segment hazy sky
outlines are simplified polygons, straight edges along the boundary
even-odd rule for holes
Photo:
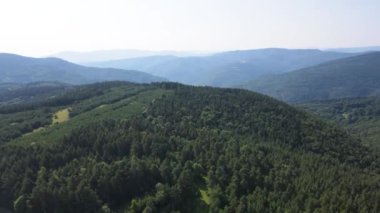
[[[39,56],[66,50],[81,51],[104,49],[182,50],[203,50],[207,51],[272,47],[305,48],[319,48],[380,45],[380,0],[0,0],[0,52],[10,52],[28,55]]]

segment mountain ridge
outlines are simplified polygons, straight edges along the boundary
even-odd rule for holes
[[[163,55],[187,56],[198,55],[206,55],[210,53],[198,51],[200,52],[194,51],[174,51],[168,50],[156,51],[150,50],[128,49],[115,49],[113,50],[100,50],[80,52],[74,51],[68,51],[56,53],[51,55],[53,57],[57,57],[75,63],[85,64],[88,63],[101,61],[114,60],[129,58],[144,57]]]
[[[282,73],[309,66],[318,64],[330,60],[351,56],[353,54],[344,53],[326,52],[315,49],[291,49],[270,48],[266,49],[244,50],[233,51],[218,53],[208,56],[196,57],[197,56],[187,57],[163,56],[149,57],[121,60],[93,63],[87,64],[99,67],[113,67],[127,69],[137,69],[155,75],[163,77],[171,81],[194,85],[204,85],[225,87],[229,87],[245,83],[262,75],[274,73]]]
[[[35,58],[6,53],[0,53],[0,83],[27,83],[37,81],[60,81],[64,83],[76,84],[91,83],[100,81],[115,80],[124,80],[145,83],[155,81],[162,81],[166,80],[143,72],[132,70],[106,69],[87,67],[68,62],[58,58]]]
[[[380,52],[373,52],[327,62],[315,66],[293,71],[285,74],[273,75],[264,76],[249,83],[241,87],[260,92],[288,102],[299,102],[317,100],[342,98],[347,97],[354,97],[371,96],[380,94]]]

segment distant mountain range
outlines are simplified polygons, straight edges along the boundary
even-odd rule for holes
[[[169,55],[186,57],[187,56],[201,56],[209,54],[208,52],[182,51],[149,51],[145,50],[127,49],[120,49],[118,50],[102,50],[86,52],[80,52],[70,51],[62,52],[51,55],[51,57],[55,57],[63,59],[71,62],[78,63],[85,63],[102,61],[122,59],[141,57],[154,56]]]
[[[182,57],[171,55],[159,55],[144,57],[88,63],[84,66],[75,64],[56,58],[31,58],[9,54],[0,54],[0,83],[25,83],[45,81],[51,82],[56,81],[72,84],[84,84],[103,81],[119,80],[143,83],[169,80],[170,81],[193,85],[203,85],[221,87],[241,87],[263,93],[288,102],[299,102],[347,97],[358,97],[379,94],[380,73],[379,75],[380,60],[379,53],[374,52],[366,53],[348,53],[324,51],[313,49],[287,49],[271,48],[267,49],[248,50],[224,52],[207,56],[200,56]]]
[[[284,101],[291,102],[302,102],[316,100],[322,100],[349,97],[360,97],[378,95],[380,94],[380,52],[375,52],[357,56],[331,61],[315,66],[291,72],[278,75],[270,75],[259,78],[242,87],[263,93]]]
[[[286,49],[272,48],[270,49],[263,49],[225,52],[216,54],[210,56],[194,57],[158,56],[146,57],[130,59],[116,60],[92,63],[88,63],[87,65],[99,67],[108,67],[124,69],[133,69],[142,71],[165,78],[172,81],[195,85],[209,85],[214,86],[229,87],[242,84],[263,75],[271,74],[282,73],[319,64],[328,61],[352,56],[354,54],[332,52],[309,49]]]
[[[380,46],[370,46],[366,47],[358,47],[342,48],[336,48],[326,49],[326,51],[344,52],[347,53],[362,53],[367,52],[380,51]]]
[[[166,80],[143,72],[131,70],[125,70],[109,68],[106,69],[100,68],[87,67],[75,64],[56,58],[33,58],[10,54],[2,53],[0,56],[0,83],[25,83],[41,81],[57,81],[72,84],[80,84],[97,82],[102,81],[117,80],[121,80],[142,83],[161,81]]]

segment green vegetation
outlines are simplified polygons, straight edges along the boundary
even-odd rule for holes
[[[255,91],[257,91],[287,102],[309,102],[315,100],[322,100],[343,98],[352,97],[365,97],[369,96],[380,95],[380,51],[366,54],[332,61],[315,66],[283,74],[277,75],[264,76],[247,84],[242,87]]]
[[[380,97],[370,97],[366,98],[352,98],[324,101],[306,103],[301,105],[300,106],[308,111],[314,112],[318,115],[327,119],[332,120],[343,126],[351,133],[357,136],[362,140],[364,144],[380,151]]]
[[[210,205],[210,199],[209,195],[208,195],[206,190],[202,189],[200,189],[201,197],[202,200],[208,205]]]
[[[243,90],[185,86],[173,83],[143,85],[119,82],[110,82],[79,87],[55,98],[33,104],[0,109],[2,117],[16,114],[26,122],[31,122],[30,113],[36,113],[42,107],[46,108],[41,113],[51,119],[54,113],[61,109],[71,108],[70,120],[52,126],[42,125],[45,129],[20,138],[8,137],[0,147],[0,208],[21,212],[216,212],[380,212],[380,159],[377,153],[373,152],[337,126],[268,97]],[[16,122],[9,118],[9,122]]]

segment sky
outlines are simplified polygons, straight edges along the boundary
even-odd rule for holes
[[[374,0],[0,0],[0,52],[8,52],[32,56],[42,56],[64,51],[87,51],[113,49],[170,50],[182,51],[213,51],[275,47],[292,48],[329,48],[371,46],[380,45],[380,0]]]

